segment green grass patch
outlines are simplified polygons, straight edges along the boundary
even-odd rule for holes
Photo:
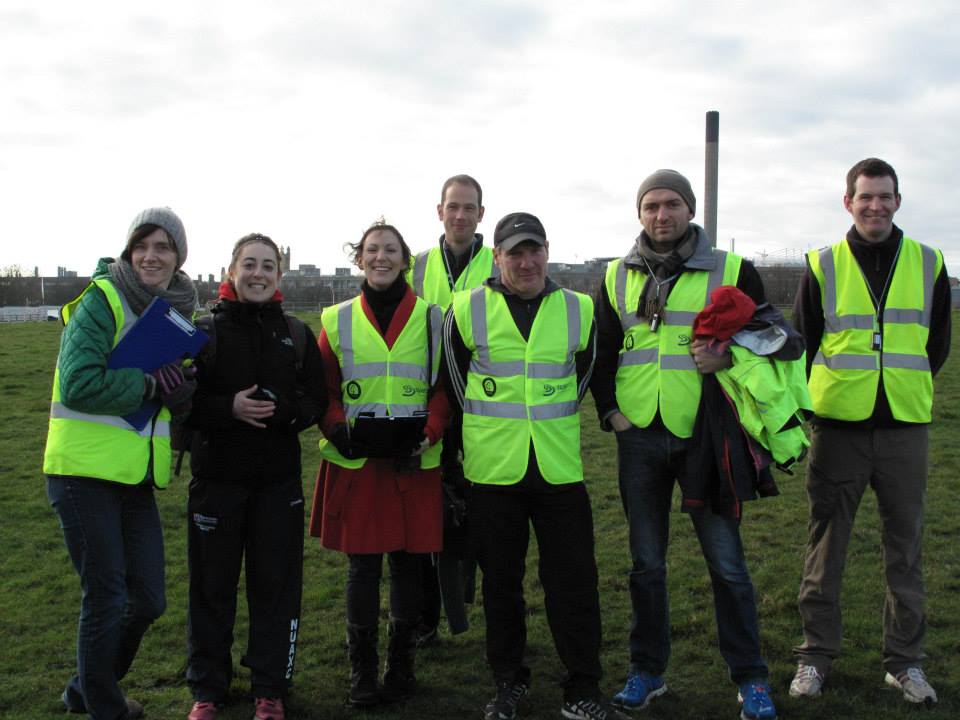
[[[60,330],[55,323],[0,324],[0,378],[4,417],[0,432],[0,718],[47,718],[64,716],[58,696],[73,666],[80,591],[54,514],[47,503],[41,466],[51,384]],[[796,604],[806,533],[807,507],[801,468],[792,476],[777,474],[781,496],[747,504],[743,529],[744,543],[758,596],[762,638],[781,718],[915,718],[916,712],[896,692],[885,690],[880,660],[883,584],[876,502],[868,490],[851,543],[843,596],[845,624],[844,656],[835,664],[824,698],[814,702],[790,699],[786,691],[795,666],[790,649],[801,640]],[[927,502],[925,549],[928,598],[927,671],[942,700],[935,714],[945,718],[960,716],[960,670],[954,665],[960,649],[960,560],[955,549],[960,526],[960,369],[955,326],[954,357],[938,377]],[[736,718],[736,692],[717,649],[712,597],[707,571],[688,517],[673,512],[669,556],[673,648],[667,679],[671,691],[642,715],[651,718]],[[344,622],[345,558],[306,539],[302,620],[295,681],[287,715],[295,720],[347,717],[354,713],[343,706],[348,683]],[[158,495],[166,542],[168,611],[148,633],[124,689],[145,704],[149,720],[184,719],[192,701],[184,679],[186,608],[186,506],[188,477],[186,472]],[[599,430],[591,402],[582,410],[584,463],[594,512],[604,629],[604,691],[611,693],[620,688],[627,662],[626,641],[629,618],[627,534],[617,487],[615,440]],[[453,639],[446,633],[440,645],[417,656],[422,692],[404,705],[367,713],[380,719],[478,717],[493,688],[484,660],[482,607],[473,606],[470,631]],[[536,544],[528,558],[529,660],[534,672],[531,696],[521,705],[521,718],[558,718],[562,669],[553,650],[536,575]],[[225,720],[249,719],[248,673],[238,665],[247,632],[244,602],[241,598],[234,655],[237,672]],[[314,473],[319,464],[316,432],[303,433],[305,495],[312,498]],[[317,329],[317,314],[302,317]],[[386,618],[386,588],[381,601]]]

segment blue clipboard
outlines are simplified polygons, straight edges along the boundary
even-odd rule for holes
[[[148,374],[165,364],[181,360],[185,357],[195,357],[207,342],[207,334],[195,326],[160,297],[155,297],[112,351],[108,364],[108,369],[137,368]],[[160,408],[160,402],[150,401],[143,404],[138,410],[123,417],[126,422],[140,432]]]

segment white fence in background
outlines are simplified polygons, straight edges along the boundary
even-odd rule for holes
[[[35,307],[0,307],[0,323],[46,321],[59,321],[59,306],[37,306]]]

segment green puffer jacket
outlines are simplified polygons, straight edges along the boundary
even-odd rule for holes
[[[111,353],[116,328],[113,314],[105,295],[94,286],[86,292],[62,333],[58,360],[61,400],[71,410],[94,414],[122,416],[133,412],[142,404],[144,392],[144,375],[139,369],[131,368],[108,370],[107,365]],[[110,278],[108,265],[113,262],[113,258],[100,258],[92,279]]]

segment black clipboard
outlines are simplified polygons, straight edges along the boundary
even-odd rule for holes
[[[363,453],[366,457],[377,458],[391,458],[406,457],[423,440],[428,411],[418,411],[410,416],[377,417],[370,414],[362,413],[358,416],[350,430],[350,438],[364,447]]]

